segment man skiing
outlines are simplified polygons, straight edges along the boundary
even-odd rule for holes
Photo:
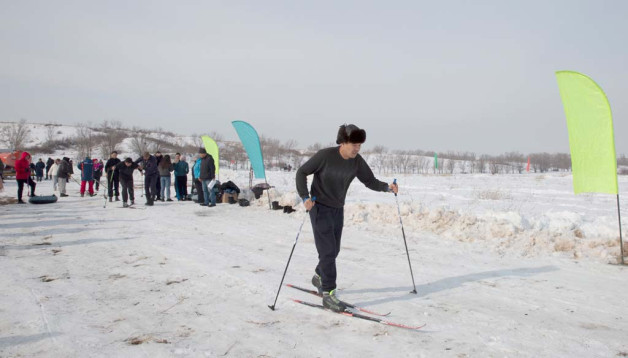
[[[296,183],[298,194],[303,200],[305,208],[309,212],[319,259],[312,281],[313,285],[323,294],[323,306],[336,312],[346,311],[347,306],[335,296],[336,282],[336,258],[339,254],[343,224],[343,209],[347,192],[352,180],[356,177],[367,187],[375,191],[390,192],[397,193],[398,188],[396,184],[388,184],[376,179],[372,171],[364,159],[358,154],[362,144],[366,139],[366,132],[353,124],[340,126],[336,142],[340,146],[323,149],[318,152],[297,170],[296,177]],[[314,175],[310,192],[307,190],[307,175]],[[310,197],[310,193],[316,198],[316,206]]]

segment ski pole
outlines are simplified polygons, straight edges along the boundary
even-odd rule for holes
[[[304,217],[299,229],[294,243],[287,263],[281,280],[275,300],[272,306],[268,305],[269,308],[274,311],[277,300],[286,275],[289,264],[297,243],[300,234],[305,221],[308,215],[308,211],[306,211],[306,215]],[[312,199],[313,203],[316,199],[316,197],[312,197]]]
[[[401,227],[406,252],[410,269],[412,280],[414,290],[409,293],[412,293],[417,294],[416,287],[414,279],[413,274],[408,248],[406,238],[401,215],[400,208],[398,200],[397,193],[394,193],[397,206],[398,210],[399,219]],[[394,179],[393,184],[397,185],[396,184],[397,179]]]
[[[115,169],[112,169],[111,172],[111,174],[108,179],[107,184],[108,182],[107,189],[107,193],[109,193],[110,189],[109,189],[111,184],[113,184],[113,180],[114,172]],[[107,195],[104,195],[105,199],[104,208],[106,208],[107,204]]]

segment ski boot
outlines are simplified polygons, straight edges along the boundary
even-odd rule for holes
[[[322,286],[322,281],[320,276],[316,273],[315,274],[312,278],[312,283],[317,289],[319,294],[321,294],[323,293]]]
[[[323,292],[323,297],[322,302],[324,307],[335,312],[343,312],[347,310],[347,306],[335,296],[335,288],[334,290],[327,292]]]
[[[130,206],[125,202],[123,202],[123,208],[127,208]]]

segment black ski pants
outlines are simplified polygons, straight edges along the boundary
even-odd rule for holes
[[[314,233],[315,243],[318,253],[319,262],[315,270],[321,277],[323,291],[330,291],[336,288],[336,279],[337,275],[336,268],[336,259],[339,253],[340,249],[344,217],[344,212],[343,208],[335,208],[316,203],[309,213]]]
[[[114,173],[113,176],[111,173],[107,173],[108,197],[113,197],[115,192],[115,196],[117,197],[120,195],[119,190],[119,176]]]
[[[149,175],[145,175],[144,181],[145,189],[145,193],[147,201],[152,203],[157,195],[158,194],[157,187],[157,183],[159,180],[159,175],[156,173]]]
[[[26,179],[16,179],[18,187],[17,195],[18,199],[18,200],[22,200],[23,191],[24,185],[25,183],[29,185],[31,189],[31,196],[35,196],[35,191],[36,183],[32,180],[33,179],[29,177]]]
[[[202,185],[202,182],[198,179],[194,179],[194,187],[195,187],[198,198],[197,199],[197,203],[204,203],[204,193]]]
[[[133,184],[133,180],[132,178],[130,179],[121,179],[120,182],[122,193],[122,198],[124,203],[125,203],[130,199],[131,201],[135,201]]]
[[[158,199],[160,198],[161,185],[161,181],[159,176],[157,176],[156,187],[156,189],[155,194]]]
[[[187,176],[175,176],[175,187],[178,199],[186,198],[187,196]]]

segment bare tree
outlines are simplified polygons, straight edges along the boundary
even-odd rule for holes
[[[224,137],[219,133],[215,131],[211,131],[213,132],[210,132],[209,136],[217,142],[220,142],[224,141]]]
[[[0,135],[10,150],[22,150],[27,142],[30,138],[30,130],[25,119],[21,119],[18,123],[12,123],[3,127],[0,131]]]
[[[79,123],[76,127],[77,129],[75,142],[76,142],[78,151],[79,159],[87,156],[92,157],[92,151],[95,145],[94,140],[94,134],[92,130],[89,126],[89,124]]]
[[[323,148],[322,144],[319,142],[313,144],[309,146],[308,145],[307,151],[311,153],[313,153],[317,152]]]
[[[453,174],[455,169],[456,165],[455,161],[452,159],[448,159],[444,164],[443,162],[443,166],[448,174]]]
[[[46,144],[49,144],[53,142],[55,138],[55,133],[56,129],[54,124],[46,124]]]
[[[132,149],[135,154],[141,157],[145,152],[149,151],[149,140],[145,134],[141,132],[137,131],[132,131],[131,144]]]
[[[486,168],[486,164],[489,158],[487,155],[481,155],[475,163],[476,168],[477,168],[476,172],[483,173],[485,172]]]
[[[413,157],[409,151],[396,151],[395,154],[396,159],[397,157],[396,163],[399,167],[400,171],[403,173],[409,173],[409,169],[412,162],[413,164]]]
[[[385,146],[377,145],[371,150],[371,154],[372,152],[374,156],[374,163],[378,170],[378,173],[382,174],[382,169],[386,169],[385,168],[387,161],[386,152],[387,154],[388,150]]]
[[[110,154],[112,152],[116,150],[118,146],[126,136],[123,130],[121,121],[108,121],[106,120],[101,123],[99,130],[103,133],[102,136],[103,139],[101,143],[101,154],[103,158],[107,158]]]

